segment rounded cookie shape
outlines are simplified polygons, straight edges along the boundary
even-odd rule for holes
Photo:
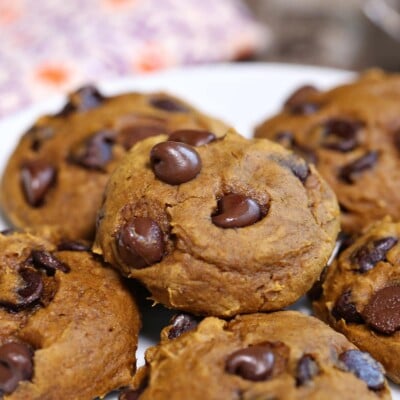
[[[344,335],[359,347],[369,352],[384,365],[388,375],[393,381],[400,383],[400,362],[397,356],[400,345],[400,223],[395,223],[388,218],[372,226],[349,247],[341,253],[338,259],[329,267],[323,284],[321,297],[313,303],[314,310],[318,316]]]
[[[190,152],[196,155],[196,174],[191,163],[179,163],[181,154],[167,151],[168,165],[161,176],[152,166],[151,159],[154,150],[171,143],[166,135],[146,139],[133,148],[112,175],[105,193],[105,201],[100,213],[94,250],[127,276],[139,279],[150,291],[154,300],[170,307],[202,315],[227,316],[263,310],[276,310],[291,304],[307,291],[320,274],[333,248],[338,230],[338,208],[334,194],[313,167],[279,145],[263,140],[246,140],[232,130],[224,137],[203,145],[191,146]],[[183,183],[173,182],[174,171],[187,178]]]
[[[332,400],[387,399],[391,398],[381,365],[374,360],[368,353],[361,352],[342,335],[337,333],[316,319],[294,311],[283,311],[269,314],[252,314],[238,317],[228,322],[212,317],[207,317],[197,326],[185,331],[179,336],[171,336],[170,332],[175,328],[175,324],[164,329],[160,345],[147,349],[146,356],[146,366],[140,369],[134,379],[132,387],[121,394],[120,399],[161,400],[166,399],[251,400],[268,399],[291,400],[301,399],[316,400],[321,399]]]
[[[6,400],[24,400],[63,399],[91,400],[96,397],[102,397],[110,391],[126,385],[131,381],[136,365],[135,353],[140,325],[139,313],[135,301],[117,273],[99,261],[98,257],[89,251],[84,243],[60,240],[52,235],[37,236],[31,233],[15,232],[0,236],[0,397]]]
[[[276,141],[291,149],[314,164],[336,193],[341,209],[342,229],[349,233],[357,233],[372,222],[388,215],[400,220],[400,195],[396,188],[400,180],[400,122],[398,118],[398,104],[400,100],[400,75],[392,75],[377,71],[370,71],[352,83],[340,86],[328,91],[321,91],[314,87],[307,86],[299,89],[287,100],[281,112],[267,120],[256,128],[255,136]]]
[[[86,86],[71,94],[65,107],[57,115],[40,117],[34,125],[21,139],[8,163],[3,176],[0,192],[2,208],[11,222],[18,227],[27,228],[44,225],[62,226],[68,236],[76,238],[94,238],[96,212],[101,204],[102,195],[107,181],[111,172],[129,149],[137,142],[147,137],[162,134],[171,134],[173,138],[195,142],[204,142],[211,141],[225,133],[227,127],[221,122],[200,112],[186,102],[165,93],[129,93],[106,98],[93,87]]]

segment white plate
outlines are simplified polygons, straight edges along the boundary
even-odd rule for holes
[[[143,91],[152,91],[165,90],[182,97],[201,109],[230,123],[243,135],[251,137],[254,126],[268,116],[279,110],[285,98],[295,89],[304,84],[312,84],[324,89],[351,79],[352,74],[348,72],[324,68],[278,64],[221,64],[217,65],[190,68],[183,70],[172,70],[152,75],[121,79],[111,82],[98,83],[99,87],[104,93],[109,95],[132,90]],[[34,122],[35,118],[42,114],[58,111],[64,100],[62,96],[30,108],[0,122],[1,141],[0,152],[0,171],[4,168],[7,158],[23,132]],[[159,307],[147,308],[143,311],[144,325],[139,344],[138,355],[138,364],[142,366],[144,351],[148,346],[157,342],[160,329],[166,325],[172,313]],[[392,384],[393,400],[400,400],[400,389]],[[306,303],[301,301],[295,308],[308,312]],[[0,220],[0,228],[5,227],[4,221]],[[112,395],[108,397],[109,400],[118,398]]]

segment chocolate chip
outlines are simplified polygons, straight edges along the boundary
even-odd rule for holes
[[[202,165],[200,156],[194,148],[184,143],[168,141],[166,142],[161,142],[153,147],[150,154],[150,160],[152,169],[157,178],[164,182],[172,185],[176,185],[187,182],[195,178],[200,172]]]
[[[370,270],[375,267],[378,262],[386,260],[386,253],[399,241],[393,237],[386,237],[378,240],[371,241],[354,251],[350,257],[351,261],[357,264],[357,271],[364,273]]]
[[[373,168],[376,163],[378,159],[378,151],[369,151],[359,158],[354,161],[347,164],[341,168],[339,174],[339,178],[345,182],[351,184],[355,182],[360,173]]]
[[[184,333],[192,330],[196,328],[198,324],[197,320],[192,315],[181,313],[183,314],[178,314],[173,317],[171,321],[172,325],[168,332],[168,339],[174,339],[180,336]]]
[[[344,363],[348,370],[354,374],[360,379],[364,381],[367,385],[369,389],[376,390],[382,389],[385,383],[385,379],[383,374],[383,370],[380,364],[375,360],[367,353],[359,351],[360,350],[349,350],[344,352],[339,356],[339,360]]]
[[[116,241],[118,252],[123,262],[133,268],[140,269],[158,262],[162,259],[164,252],[164,247],[163,234],[157,222],[147,217],[135,217],[120,228]]]
[[[99,92],[97,88],[92,85],[87,85],[80,88],[74,92],[69,95],[69,100],[64,107],[56,116],[59,117],[64,117],[69,115],[75,112],[84,112],[97,107],[105,100],[105,97]]]
[[[309,167],[305,161],[301,158],[297,156],[294,155],[292,156],[286,160],[287,165],[291,170],[296,177],[302,182],[304,183],[307,179],[309,175],[310,171]]]
[[[355,305],[351,299],[352,295],[350,290],[345,290],[339,297],[336,301],[334,306],[332,309],[332,313],[333,317],[337,320],[344,319],[348,323],[362,323],[363,321],[361,314],[357,310]]]
[[[326,148],[343,152],[353,151],[358,145],[358,139],[357,134],[362,125],[359,121],[355,121],[340,119],[330,119],[324,123],[323,128],[323,133],[322,146]]]
[[[400,149],[400,129],[396,131],[395,130],[394,137],[394,142],[395,146],[399,151]]]
[[[310,290],[307,293],[308,298],[312,301],[316,301],[320,299],[323,293],[323,284],[325,280],[328,270],[328,266],[325,266],[320,275],[319,279],[316,281],[314,283]]]
[[[34,152],[38,152],[41,149],[43,142],[49,139],[54,136],[54,130],[52,127],[48,126],[33,126],[26,134],[30,136],[31,138],[31,148]]]
[[[160,97],[158,98],[152,98],[150,99],[150,103],[153,107],[169,112],[182,112],[186,113],[190,110],[184,105],[170,98],[164,97]]]
[[[286,368],[289,352],[289,350],[287,346],[280,342],[272,343],[267,342],[262,344],[251,346],[247,348],[236,351],[229,356],[226,361],[225,368],[228,373],[238,375],[245,379],[253,381],[262,381],[267,380],[283,372]]]
[[[38,207],[42,205],[49,190],[55,183],[56,177],[56,169],[46,162],[39,160],[33,160],[24,163],[21,169],[21,180],[23,192],[28,203],[34,207]]]
[[[57,270],[67,273],[70,271],[70,267],[56,258],[56,257],[47,251],[37,250],[32,250],[31,255],[32,262],[35,268],[41,269],[41,268],[45,270],[48,275],[50,276],[54,275]]]
[[[187,129],[178,130],[171,133],[168,140],[171,141],[180,142],[188,144],[192,146],[201,146],[209,143],[216,140],[216,135],[208,131],[203,130]]]
[[[81,242],[69,240],[65,240],[58,244],[57,249],[57,250],[62,251],[90,251],[91,247],[87,244]]]
[[[137,389],[138,390],[130,389],[124,389],[119,395],[118,399],[121,400],[138,400],[143,390]]]
[[[296,90],[284,103],[285,108],[289,110],[292,114],[299,115],[308,115],[316,112],[319,108],[318,104],[309,100],[310,96],[311,96],[319,92],[314,86],[308,85],[304,85]]]
[[[296,382],[297,386],[301,386],[306,384],[313,379],[314,376],[318,374],[320,370],[317,363],[312,355],[307,354],[302,356],[297,365],[296,376]]]
[[[77,145],[76,147],[72,149],[68,159],[71,162],[82,166],[88,169],[92,169],[103,170],[107,164],[112,158],[112,148],[115,139],[113,131],[98,131],[90,137]]]
[[[23,307],[28,306],[34,303],[39,300],[43,292],[44,286],[42,278],[40,273],[36,271],[29,268],[21,268],[18,272],[21,277],[25,282],[25,286],[17,291],[18,295],[22,298],[22,302],[18,305]]]
[[[385,287],[377,291],[371,298],[362,313],[368,325],[375,330],[385,334],[390,335],[397,331],[400,327],[400,285],[394,285]]]
[[[11,394],[17,387],[19,382],[22,381],[31,379],[33,372],[33,353],[30,347],[22,343],[10,342],[0,346],[0,393]]]
[[[240,194],[227,194],[218,201],[216,213],[212,217],[212,222],[216,225],[222,228],[236,228],[245,227],[254,224],[262,218],[262,214],[261,209],[257,202],[251,198]]]

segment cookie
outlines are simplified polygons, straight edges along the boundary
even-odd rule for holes
[[[391,75],[378,71],[372,71],[363,75],[353,83],[337,87],[327,91],[321,91],[311,86],[305,86],[296,91],[286,102],[281,112],[258,126],[254,136],[276,141],[291,149],[314,164],[336,193],[341,207],[343,230],[349,233],[357,233],[372,222],[388,215],[400,220],[400,193],[395,189],[400,181],[400,121],[398,117],[398,106],[400,99],[400,75]]]
[[[103,191],[111,172],[130,147],[143,138],[164,133],[171,133],[177,130],[192,131],[194,137],[208,135],[210,130],[218,136],[225,132],[226,126],[219,121],[199,112],[195,108],[179,99],[164,93],[153,93],[147,94],[131,93],[110,97],[105,97],[93,87],[86,86],[71,94],[65,107],[56,115],[39,118],[34,125],[21,139],[10,159],[4,173],[0,191],[1,205],[6,215],[13,225],[22,228],[40,226],[44,224],[62,226],[68,236],[75,238],[93,238],[94,234],[96,213],[100,205]]]
[[[150,290],[153,300],[169,307],[201,315],[228,316],[262,310],[276,310],[291,304],[307,291],[319,275],[333,249],[339,226],[339,212],[335,196],[313,166],[309,166],[301,159],[281,146],[265,140],[247,140],[231,130],[225,137],[197,146],[188,145],[184,140],[176,142],[164,135],[147,139],[137,144],[122,161],[111,177],[105,193],[105,201],[98,217],[98,227],[94,249],[126,276],[137,278]]]
[[[114,270],[105,267],[87,248],[84,243],[67,241],[55,243],[50,239],[36,236],[31,233],[9,233],[0,235],[0,398],[7,400],[70,400],[90,400],[129,383],[135,370],[135,354],[140,324],[138,311],[134,300]]]
[[[263,400],[268,399],[291,400],[344,399],[348,400],[387,399],[391,398],[381,365],[368,354],[360,351],[343,336],[316,319],[297,312],[286,311],[269,314],[256,314],[237,317],[229,322],[209,316],[196,327],[190,325],[182,331],[182,318],[163,330],[161,344],[146,351],[146,366],[139,370],[132,387],[121,394],[119,399],[162,400],[166,399],[177,400],[189,399],[196,400]]]
[[[397,352],[400,345],[400,259],[400,223],[394,223],[389,218],[376,223],[349,247],[341,253],[339,257],[328,270],[326,274],[321,297],[313,303],[316,314],[362,349],[369,352],[384,365],[388,375],[393,381],[400,383],[400,362],[397,356]]]

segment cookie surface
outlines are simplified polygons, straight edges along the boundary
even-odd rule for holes
[[[320,299],[313,303],[316,314],[334,328],[345,335],[360,348],[369,352],[384,365],[388,375],[396,382],[400,383],[400,363],[397,355],[400,347],[400,285],[400,225],[387,219],[376,223],[352,245],[341,253],[339,257],[328,269],[322,288],[322,295]]]
[[[114,271],[104,266],[81,242],[61,242],[56,245],[51,241],[28,233],[14,233],[8,236],[0,235],[0,398],[7,400],[42,400],[65,399],[90,400],[127,384],[135,370],[135,354],[140,323],[138,310],[132,296]]]
[[[279,309],[297,300],[317,279],[333,248],[338,229],[338,210],[335,196],[313,167],[282,147],[269,141],[244,139],[232,130],[223,138],[195,147],[183,143],[167,141],[168,136],[153,137],[138,143],[121,163],[110,179],[105,195],[105,202],[99,214],[99,222],[94,249],[125,275],[139,279],[150,291],[154,300],[167,306],[202,315],[227,316],[263,310]]]
[[[285,400],[304,399],[315,400],[341,399],[346,400],[387,399],[391,398],[383,373],[382,367],[366,353],[359,351],[343,336],[316,319],[294,311],[285,311],[268,314],[256,314],[237,317],[228,322],[212,317],[205,318],[197,327],[188,325],[184,330],[182,319],[176,318],[174,324],[163,330],[161,344],[149,349],[146,354],[147,365],[139,370],[133,385],[133,389],[127,390],[119,399],[161,400],[168,399],[250,400],[273,399]]]
[[[264,122],[256,129],[255,136],[276,141],[291,149],[315,164],[322,176],[326,179],[337,195],[342,212],[342,229],[348,233],[357,232],[372,222],[388,215],[400,220],[400,195],[396,188],[400,180],[399,156],[400,148],[400,121],[398,117],[398,104],[400,100],[400,75],[388,75],[378,71],[370,71],[351,84],[341,86],[325,92],[309,86],[300,88],[286,102],[283,109],[279,114]]]
[[[180,129],[211,130],[217,134],[223,134],[227,128],[219,121],[203,114],[181,100],[164,93],[153,93],[149,94],[131,93],[110,97],[104,97],[93,87],[88,86],[71,94],[65,107],[56,116],[47,116],[40,118],[22,138],[10,159],[4,173],[0,193],[3,210],[11,222],[17,227],[28,228],[45,224],[61,226],[71,238],[92,238],[94,234],[96,213],[101,203],[102,194],[111,171],[132,145],[146,137],[174,131]]]

